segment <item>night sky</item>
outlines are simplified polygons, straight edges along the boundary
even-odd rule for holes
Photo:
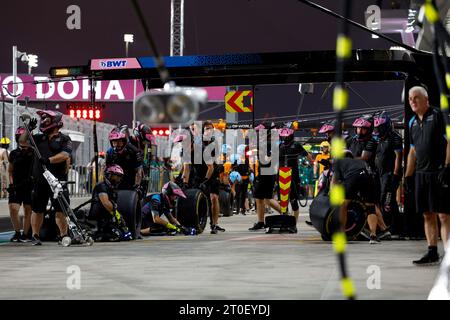
[[[0,51],[0,73],[8,73],[12,71],[11,58],[11,47],[16,44],[19,50],[37,54],[39,58],[39,67],[32,71],[37,74],[46,74],[50,66],[87,64],[90,58],[120,57],[125,55],[124,33],[131,33],[135,35],[135,41],[130,47],[128,56],[146,56],[153,55],[144,39],[143,34],[130,1],[120,0],[113,1],[99,0],[25,0],[21,1],[3,1],[0,13],[0,24],[2,37]],[[335,48],[337,20],[303,4],[295,0],[185,0],[185,55],[261,52],[328,50]],[[164,55],[169,55],[170,39],[170,0],[141,0],[140,2],[160,52]],[[392,44],[380,39],[373,40],[369,34],[352,27],[351,32],[355,48],[372,49],[387,49]],[[74,4],[81,8],[81,30],[67,30],[66,19],[70,16],[66,12],[67,7]],[[364,12],[368,5],[373,4],[373,0],[353,1],[353,19],[358,22],[364,24]],[[275,96],[290,90],[291,100],[286,102],[296,105],[298,101],[298,87],[294,86],[270,88],[270,93]],[[341,0],[316,0],[317,3],[339,12]],[[18,62],[19,73],[27,73],[27,68],[24,63]],[[390,104],[392,99],[375,103]],[[263,114],[269,106],[262,106]],[[383,4],[384,8],[390,4]]]

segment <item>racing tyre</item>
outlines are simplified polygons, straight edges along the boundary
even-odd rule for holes
[[[185,189],[186,199],[178,198],[176,214],[177,212],[177,219],[180,223],[182,225],[186,227],[191,227],[196,229],[198,234],[202,233],[206,226],[210,210],[209,202],[207,197],[201,190],[197,189]]]
[[[119,190],[117,193],[117,202],[118,210],[125,220],[127,226],[129,231],[135,240],[137,236],[136,232],[137,228],[136,229],[138,222],[140,226],[141,207],[140,204],[139,197],[136,191],[130,190]]]
[[[228,217],[233,215],[232,208],[232,196],[231,192],[228,192],[224,190],[220,190],[219,196],[220,210],[223,216]]]

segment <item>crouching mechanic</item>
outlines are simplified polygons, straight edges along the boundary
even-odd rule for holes
[[[172,182],[169,182],[164,185],[160,194],[154,194],[146,197],[145,204],[142,209],[142,217],[143,215],[141,234],[145,236],[159,234],[170,234],[183,233],[187,235],[192,235],[196,234],[195,229],[183,227],[171,213],[175,205],[176,200],[180,197],[182,198],[186,198],[185,194],[179,186]],[[162,218],[163,214],[168,220],[168,221]]]
[[[341,228],[345,230],[347,219],[347,210],[349,205],[352,200],[362,201],[365,205],[368,213],[367,221],[369,225],[370,233],[370,244],[380,243],[376,235],[377,227],[377,218],[375,210],[375,202],[378,200],[373,191],[375,187],[375,182],[369,165],[365,161],[358,159],[353,159],[352,153],[348,150],[345,152],[346,158],[339,160],[339,164],[333,163],[334,172],[332,184],[341,183],[345,189],[345,200],[340,208],[340,214]]]
[[[32,238],[33,245],[42,245],[39,235],[43,222],[48,202],[50,199],[56,212],[55,220],[60,232],[60,240],[68,235],[68,227],[66,218],[58,201],[53,197],[54,195],[47,181],[43,175],[43,165],[60,181],[67,181],[68,163],[72,153],[72,142],[70,137],[61,133],[59,129],[63,126],[62,117],[62,113],[48,110],[40,110],[36,112],[40,118],[40,123],[39,128],[41,133],[32,136],[34,140],[41,157],[33,162],[33,180],[34,188],[32,196],[32,214],[31,221],[33,237]],[[69,194],[66,186],[63,186],[63,195],[69,204]],[[36,119],[30,120],[30,132],[36,127]]]
[[[96,241],[110,241],[131,240],[132,238],[125,221],[117,209],[117,187],[122,180],[124,173],[121,167],[117,165],[113,165],[106,168],[104,174],[104,181],[97,184],[93,190],[92,199],[92,205],[89,214],[89,219],[97,221],[97,230],[95,238]]]

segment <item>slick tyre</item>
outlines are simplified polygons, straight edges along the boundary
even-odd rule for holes
[[[133,238],[136,239],[137,234],[136,233],[136,228],[138,221],[138,219],[141,215],[141,211],[139,197],[136,191],[128,190],[119,190],[117,193],[118,198],[117,199],[117,204],[118,210],[125,220],[128,228]]]
[[[205,228],[207,224],[207,220],[210,212],[210,207],[209,202],[205,194],[201,190],[197,189],[189,189],[185,190],[186,198],[187,199],[179,198],[177,204],[177,219],[183,226],[187,227],[191,227],[196,229],[198,234],[202,233]]]

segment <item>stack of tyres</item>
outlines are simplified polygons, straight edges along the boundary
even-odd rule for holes
[[[206,226],[208,217],[210,214],[210,203],[206,195],[199,189],[185,189],[186,199],[179,198],[177,202],[176,214],[177,218],[181,225],[188,227],[195,228],[198,234],[202,233]]]
[[[310,208],[310,217],[313,227],[321,234],[323,241],[330,241],[333,233],[339,229],[340,222],[339,221],[339,214],[330,204],[328,195],[324,194],[320,194],[312,201]],[[366,223],[366,208],[363,203],[355,200],[350,203],[348,208],[347,221],[345,231],[348,239],[353,240],[361,233]]]

